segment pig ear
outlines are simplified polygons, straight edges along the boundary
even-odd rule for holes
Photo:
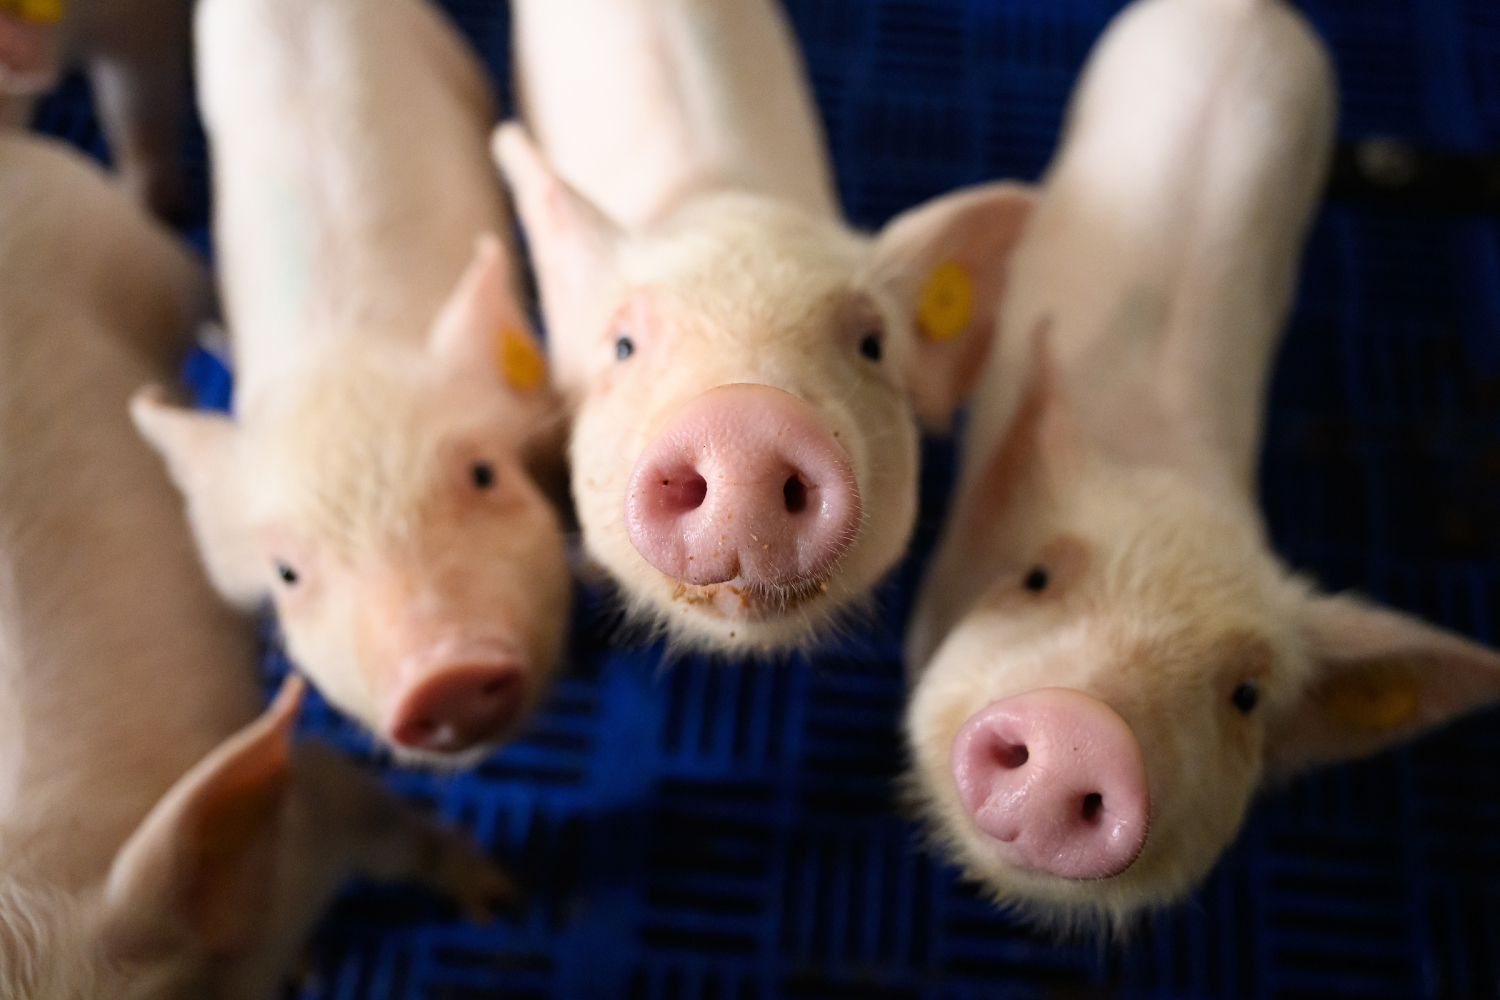
[[[509,252],[499,236],[487,233],[477,240],[474,258],[461,278],[459,284],[435,322],[429,341],[430,352],[459,371],[495,372],[507,386],[519,391],[533,391],[548,381],[544,355],[530,331],[512,290]]]
[[[1050,523],[1056,497],[1071,489],[1069,480],[1076,477],[1087,453],[1058,376],[1050,342],[1048,320],[1041,320],[1017,369],[1025,372],[1001,436],[958,493],[942,541],[929,568],[907,638],[908,664],[920,670],[977,598],[994,584],[998,570],[1034,553],[1036,525]]]
[[[1312,681],[1290,713],[1268,724],[1267,772],[1284,775],[1311,766],[1365,756],[1479,708],[1500,701],[1500,654],[1408,615],[1347,596],[1309,596],[1303,630],[1315,663]]]
[[[42,93],[55,87],[58,75],[53,25],[57,18],[48,16],[28,18],[0,8],[0,95],[23,96]],[[40,4],[49,15],[52,4]],[[61,5],[56,5],[59,18]]]
[[[1034,330],[1025,363],[1027,372],[1020,398],[1002,438],[977,477],[964,493],[962,509],[955,512],[958,530],[964,532],[976,545],[999,525],[1029,520],[1016,516],[1018,504],[1045,504],[1053,493],[1064,489],[1068,479],[1076,474],[1086,451],[1058,374],[1051,347],[1048,321],[1043,319]]]
[[[929,429],[946,430],[952,412],[971,390],[988,352],[1006,282],[1009,258],[1032,208],[1034,197],[1029,188],[1009,183],[994,183],[937,198],[894,219],[879,235],[876,247],[877,275],[916,319],[916,344],[905,375],[916,414]]]
[[[266,573],[261,552],[245,509],[245,500],[238,459],[238,430],[230,419],[218,414],[181,408],[166,403],[160,386],[141,389],[131,401],[131,414],[138,431],[166,462],[170,476],[185,497],[189,521],[210,579],[225,599],[243,610],[253,608],[266,594]]]
[[[580,311],[597,299],[602,286],[613,272],[616,248],[622,231],[595,206],[556,175],[521,125],[507,122],[496,130],[493,146],[495,156],[514,192],[517,208],[528,239],[540,290],[557,377],[567,387],[576,387],[583,377],[582,361],[597,332],[587,330],[587,314]],[[570,344],[568,338],[582,338],[586,343]]]
[[[254,936],[269,907],[279,821],[291,781],[290,733],[305,690],[301,678],[291,677],[267,712],[215,749],[170,789],[116,856],[105,885],[102,942],[111,960],[128,962],[185,948],[223,954],[243,945]]]

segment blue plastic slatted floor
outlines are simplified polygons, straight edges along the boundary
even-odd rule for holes
[[[571,668],[527,738],[470,773],[446,778],[389,771],[390,783],[471,828],[530,885],[529,905],[516,920],[481,929],[458,922],[446,903],[413,893],[360,887],[338,905],[315,941],[312,976],[286,993],[301,998],[609,998],[703,1000],[1137,996],[1500,997],[1500,715],[1477,718],[1402,752],[1309,778],[1263,800],[1202,893],[1148,925],[1127,948],[1042,941],[1006,922],[921,848],[891,793],[903,757],[895,727],[903,695],[896,641],[916,570],[907,565],[885,590],[883,623],[850,648],[776,664],[663,663],[657,649],[615,649],[600,600],[583,597]],[[1333,587],[1355,587],[1486,640],[1500,636],[1500,219],[1332,201],[1321,215],[1308,254],[1299,303],[1276,378],[1261,490],[1280,552]],[[1073,77],[1117,0],[792,0],[852,218],[867,226],[945,188],[998,176],[1035,177],[1048,158]],[[1500,3],[1495,0],[1307,0],[1305,8],[1334,49],[1343,81],[1343,136],[1392,135],[1437,148],[1471,152],[1500,147]],[[454,1],[448,6],[497,70],[505,65],[506,17],[497,0]],[[98,149],[83,87],[75,84],[42,111],[42,125]],[[951,452],[930,444],[919,549],[930,543],[951,474]],[[305,729],[381,761],[347,724],[315,704]],[[222,377],[201,364],[196,370],[208,396],[223,395]]]

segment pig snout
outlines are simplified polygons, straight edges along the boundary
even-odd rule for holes
[[[858,533],[862,504],[849,457],[809,405],[790,393],[766,385],[734,384],[708,390],[686,404],[646,448],[632,473],[625,509],[629,540],[654,568],[680,581],[700,586],[739,580],[750,586],[792,586],[824,580]]]
[[[450,651],[438,657],[421,657],[404,667],[385,726],[387,739],[399,747],[440,753],[458,753],[499,739],[516,723],[525,704],[529,680],[526,668],[516,660],[490,650]]]
[[[1148,788],[1140,748],[1127,723],[1105,703],[1073,689],[1051,688],[1005,698],[989,705],[971,717],[959,731],[950,762],[962,803],[980,830],[994,839],[1002,855],[1019,866],[1070,879],[1098,879],[1119,875],[1135,861],[1145,843],[1150,814]]]

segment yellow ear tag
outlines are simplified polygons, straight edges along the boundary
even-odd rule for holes
[[[945,341],[958,336],[968,327],[973,311],[973,292],[972,283],[964,267],[955,261],[945,261],[932,271],[922,291],[917,318],[922,334],[930,340]]]
[[[542,384],[546,376],[546,365],[545,360],[532,341],[526,334],[514,328],[506,328],[500,332],[497,344],[497,359],[501,373],[508,384],[517,390],[531,390]]]
[[[1346,672],[1322,686],[1320,697],[1325,711],[1331,720],[1348,729],[1359,732],[1375,732],[1393,728],[1411,720],[1420,708],[1421,692],[1420,680],[1413,672],[1393,665],[1379,665]]]
[[[12,8],[21,19],[42,24],[54,24],[62,19],[64,11],[64,0],[13,0],[3,5]]]

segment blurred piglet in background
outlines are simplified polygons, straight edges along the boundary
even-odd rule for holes
[[[406,759],[447,764],[471,762],[515,730],[560,661],[571,587],[560,521],[532,474],[561,456],[563,428],[541,355],[517,301],[507,246],[497,235],[506,224],[502,191],[486,148],[494,117],[482,72],[453,29],[425,0],[205,0],[198,5],[198,83],[213,159],[216,240],[236,377],[233,419],[185,411],[144,395],[134,407],[138,426],[163,455],[188,500],[190,518],[212,580],[233,603],[248,608],[272,595],[291,655],[332,702],[373,729]]]
[[[253,628],[221,603],[206,580],[181,514],[181,499],[128,419],[128,399],[139,386],[171,378],[208,292],[198,265],[78,154],[49,142],[0,135],[0,751],[6,794],[0,806],[0,996],[29,1000],[261,998],[271,994],[314,921],[347,875],[416,880],[454,895],[472,912],[510,886],[469,841],[432,825],[330,749],[288,743],[302,682],[293,681],[261,717]]]
[[[180,220],[186,208],[187,195],[184,184],[180,146],[189,96],[188,71],[191,6],[189,0],[0,0],[0,125],[24,126],[30,118],[36,96],[58,84],[61,74],[76,67],[87,71],[113,162],[124,184],[133,196],[167,219]]]
[[[575,419],[570,448],[573,494],[587,550],[616,579],[632,618],[659,627],[679,646],[746,652],[790,649],[809,642],[867,603],[872,588],[905,551],[917,511],[917,416],[941,427],[985,357],[1008,249],[1030,204],[1019,188],[1000,186],[948,196],[899,217],[873,240],[855,232],[841,219],[822,135],[799,54],[779,6],[770,0],[520,0],[513,4],[519,92],[525,119],[541,151],[517,125],[501,130],[496,145],[530,240],[547,321],[555,379]]]
[[[1272,555],[1252,494],[1269,365],[1292,298],[1299,254],[1329,161],[1335,114],[1334,83],[1327,54],[1301,17],[1277,0],[1144,0],[1119,15],[1089,61],[1035,212],[1015,252],[996,345],[977,390],[954,508],[917,609],[908,644],[916,685],[906,721],[914,762],[913,783],[944,846],[997,899],[1046,924],[1121,923],[1137,911],[1177,899],[1204,877],[1239,828],[1250,797],[1264,781],[1311,765],[1366,754],[1500,696],[1500,657],[1458,637],[1351,597],[1322,596]]]

